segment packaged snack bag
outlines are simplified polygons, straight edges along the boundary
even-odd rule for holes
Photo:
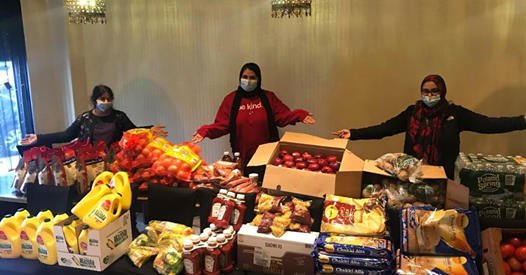
[[[394,254],[392,250],[392,245],[390,241],[382,238],[373,237],[351,236],[347,236],[334,234],[320,233],[314,244],[315,249],[337,254],[371,257],[394,259]]]
[[[432,274],[440,274],[463,275],[479,274],[475,263],[469,257],[457,256],[450,257],[440,256],[409,256],[400,254],[398,257],[398,269],[397,274],[425,275]]]
[[[346,255],[333,254],[324,252],[315,251],[311,253],[314,261],[323,264],[328,264],[330,265],[341,266],[359,268],[367,269],[382,270],[389,270],[393,268],[394,261],[391,259],[383,258],[361,257]]]

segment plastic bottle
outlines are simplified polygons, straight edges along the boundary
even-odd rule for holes
[[[53,225],[54,225],[63,221],[67,219],[68,219],[69,215],[67,213],[63,213],[63,214],[56,215],[52,220]]]
[[[112,222],[120,216],[122,209],[122,199],[121,194],[117,193],[110,193],[105,195],[101,198],[99,200],[89,213],[82,218],[82,221],[90,227],[94,229],[99,230],[108,224]]]
[[[209,223],[215,223],[217,220],[217,218],[221,205],[223,205],[228,192],[226,189],[220,189],[220,191],[218,195],[212,200],[212,204],[208,220]]]
[[[220,234],[217,236],[217,240],[219,244],[220,248],[220,252],[221,252],[219,260],[220,265],[220,269],[222,273],[228,273],[232,272],[234,267],[233,256],[233,242],[232,238],[228,239],[226,237],[224,234]]]
[[[21,256],[27,259],[36,259],[38,258],[36,238],[36,233],[39,226],[41,222],[37,216],[28,216],[22,224],[20,233],[21,245]]]
[[[5,215],[3,219],[0,222],[0,258],[18,258],[21,254],[20,226],[15,216],[9,215]]]
[[[36,217],[38,218],[39,223],[41,223],[46,219],[53,219],[53,212],[52,214],[51,210],[46,209],[39,212]]]
[[[185,274],[198,275],[202,273],[201,255],[200,254],[198,250],[194,248],[194,243],[190,240],[186,240],[184,243],[182,252],[183,262]]]
[[[232,216],[231,223],[235,231],[239,230],[243,223],[244,216],[246,211],[246,208],[244,200],[245,200],[245,195],[243,194],[238,194],[236,195],[235,206]]]
[[[243,171],[243,163],[239,152],[235,152],[234,154],[233,163],[234,161],[237,165],[237,167],[242,173]]]
[[[79,252],[78,240],[77,238],[76,229],[73,224],[72,221],[68,221],[63,224],[62,228],[67,248],[69,253],[73,253],[78,254]]]
[[[94,180],[92,185],[92,189],[97,185],[102,185],[109,184],[109,183],[114,175],[112,172],[108,171],[103,171],[103,172],[96,176]]]
[[[121,171],[121,172],[116,173],[111,180],[110,184],[108,185],[113,186],[112,192],[121,194],[122,198],[122,211],[124,212],[130,208],[132,201],[132,193],[128,174],[125,172]]]
[[[39,261],[45,264],[53,265],[57,263],[57,255],[56,244],[53,232],[53,228],[54,222],[50,219],[45,219],[43,223],[40,224],[37,230],[37,237],[36,237],[38,257]]]
[[[88,238],[89,228],[89,226],[87,225],[83,225],[81,229],[81,231],[78,237],[78,242],[77,240],[78,246],[79,254],[84,255],[88,254],[87,253],[89,236]]]
[[[218,275],[220,274],[219,263],[219,257],[221,253],[218,247],[217,241],[215,237],[210,237],[207,242],[207,246],[206,250],[204,254],[204,265],[203,274],[210,275]]]
[[[233,162],[233,159],[228,151],[226,151],[223,153],[223,157],[221,159],[222,161]]]
[[[111,193],[111,187],[107,184],[100,184],[98,185],[94,185],[90,191],[71,209],[72,213],[81,219],[89,213],[97,202],[104,196]]]
[[[234,201],[235,197],[235,193],[233,192],[229,192],[228,191],[227,196],[219,209],[219,211],[215,222],[213,223],[219,228],[226,228],[229,226],[230,218],[234,209],[235,205]]]
[[[19,226],[20,228],[23,222],[30,214],[27,210],[23,208],[19,208],[14,215],[14,216],[18,223],[17,223]]]

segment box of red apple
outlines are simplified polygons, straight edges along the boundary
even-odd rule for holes
[[[302,133],[286,132],[280,141],[260,145],[247,166],[252,167],[265,166],[265,173],[263,179],[263,187],[314,196],[320,197],[326,194],[333,194],[345,196],[360,196],[361,177],[364,161],[346,149],[349,139],[327,139]]]
[[[493,228],[489,228],[481,232],[481,236],[483,249],[483,266],[484,274],[493,275],[505,275],[526,274],[526,229],[515,229]]]

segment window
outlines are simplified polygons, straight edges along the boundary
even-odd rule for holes
[[[8,171],[16,166],[18,159],[18,152],[16,146],[20,141],[21,137],[27,133],[32,133],[34,129],[33,124],[31,104],[27,70],[27,63],[22,20],[20,4],[20,0],[2,0],[0,3],[0,180],[8,174]]]

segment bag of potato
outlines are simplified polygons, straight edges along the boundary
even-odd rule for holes
[[[383,155],[379,158],[375,160],[376,166],[381,169],[403,181],[417,182],[417,180],[422,174],[421,170],[422,160],[419,160],[412,156],[402,153],[389,153]]]

